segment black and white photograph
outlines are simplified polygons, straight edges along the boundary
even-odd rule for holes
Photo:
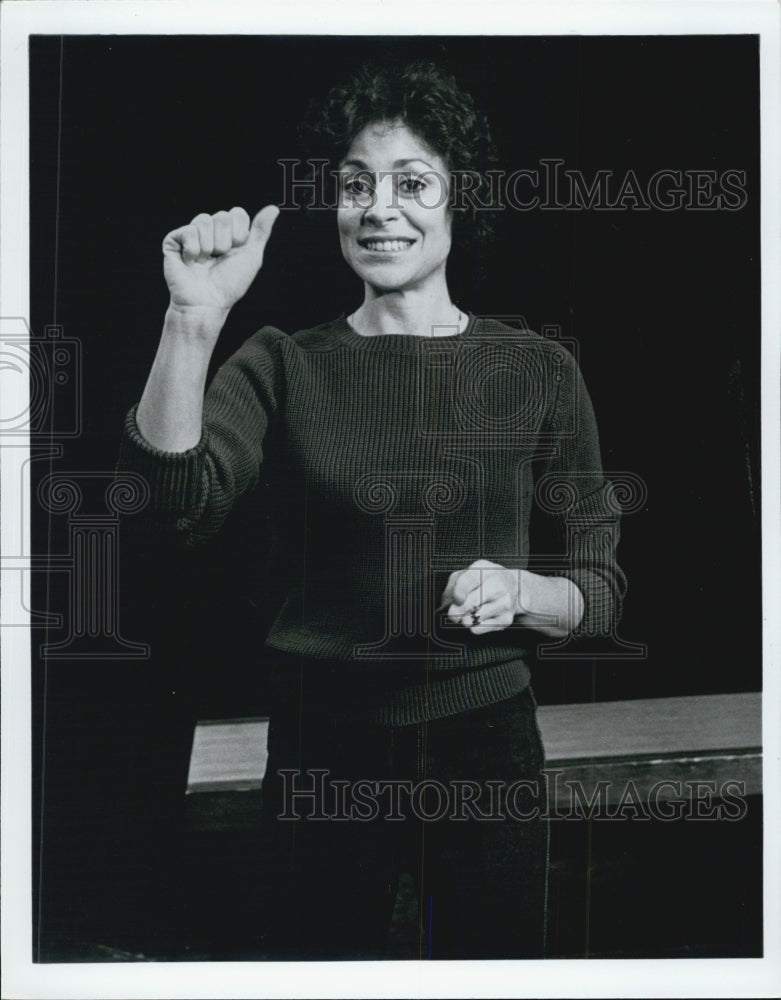
[[[2,364],[3,954],[9,997],[400,995],[772,996],[778,984],[778,453],[778,123],[778,8],[768,3],[563,5],[486,6],[455,23],[444,5],[371,5],[376,22],[345,7],[331,19],[240,6],[188,14],[177,4],[6,4],[4,9]],[[25,67],[20,108],[8,98],[12,61]],[[7,167],[11,129],[23,147],[20,177]]]

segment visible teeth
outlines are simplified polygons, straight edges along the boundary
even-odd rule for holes
[[[412,240],[374,240],[363,243],[367,248],[374,251],[389,252],[394,252],[406,249],[411,245]]]

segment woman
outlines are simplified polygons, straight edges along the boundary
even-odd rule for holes
[[[615,514],[602,473],[593,413],[575,363],[556,343],[462,311],[451,299],[445,272],[453,240],[480,219],[475,200],[458,196],[459,181],[474,177],[475,151],[489,149],[488,133],[472,103],[448,74],[430,64],[362,70],[330,94],[310,132],[336,168],[338,232],[344,259],[364,284],[363,302],[352,314],[291,336],[265,326],[220,369],[204,396],[209,359],[231,307],[243,296],[260,268],[278,210],[268,205],[251,220],[243,209],[199,215],[164,238],[164,269],[171,296],[159,348],[140,403],[128,416],[121,463],[148,477],[155,520],[192,544],[218,532],[237,497],[257,488],[261,473],[273,482],[283,603],[266,641],[273,655],[268,765],[264,785],[264,860],[258,886],[264,953],[270,957],[382,958],[400,870],[414,876],[420,901],[421,955],[451,958],[505,958],[543,955],[547,837],[541,748],[527,662],[540,638],[611,631],[617,618],[625,581],[614,560]]]

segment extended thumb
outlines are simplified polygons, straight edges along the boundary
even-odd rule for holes
[[[275,221],[279,214],[279,209],[274,205],[267,205],[256,214],[251,223],[250,232],[251,239],[265,243],[269,237]]]

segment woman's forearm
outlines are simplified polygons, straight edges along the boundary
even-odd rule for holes
[[[570,578],[547,576],[525,571],[521,574],[521,579],[517,602],[518,606],[516,621],[520,624],[538,631],[552,638],[563,638],[575,629],[582,621],[585,606],[583,595],[575,583]]]
[[[228,310],[214,309],[184,310],[171,305],[167,311],[160,342],[136,415],[138,428],[145,439],[154,447],[166,452],[184,452],[196,446],[201,438],[204,393],[209,364],[216,340],[228,314]]]
[[[168,233],[163,242],[164,273],[171,296],[160,344],[135,417],[139,431],[150,444],[165,452],[184,452],[196,446],[201,439],[204,392],[209,363],[220,332],[231,308],[246,292],[261,267],[266,244],[279,210],[270,204],[259,211],[251,221],[246,211],[238,207],[212,214],[200,213],[188,224]]]

